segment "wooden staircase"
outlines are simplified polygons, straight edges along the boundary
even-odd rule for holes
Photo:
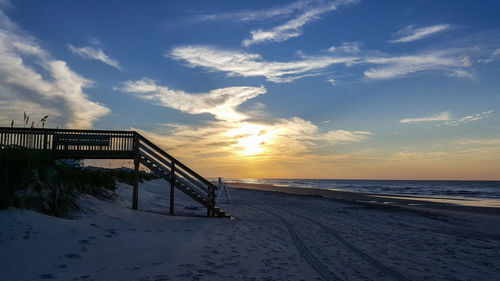
[[[207,216],[231,218],[231,216],[219,208],[215,203],[216,192],[218,187],[198,174],[138,133],[133,131],[89,130],[30,128],[14,128],[0,127],[0,152],[12,149],[21,149],[50,151],[57,158],[84,159],[133,159],[136,177],[134,187],[132,208],[137,210],[138,202],[138,180],[139,164],[143,164],[153,172],[170,183],[170,215],[174,213],[174,188],[177,188],[199,203],[207,209]]]
[[[157,175],[168,181],[173,186],[181,191],[196,201],[203,206],[207,208],[207,216],[213,216],[230,218],[231,216],[219,207],[215,205],[215,195],[218,187],[213,184],[196,173],[145,138],[138,134],[139,140],[139,162],[148,168]]]

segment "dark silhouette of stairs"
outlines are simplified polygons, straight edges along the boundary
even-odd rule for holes
[[[199,203],[207,209],[207,216],[231,218],[231,216],[216,206],[215,198],[218,187],[201,176],[138,133],[134,131],[100,130],[59,129],[41,128],[14,128],[0,127],[0,158],[2,152],[13,149],[40,150],[51,152],[54,157],[65,159],[134,159],[135,179],[133,195],[132,209],[137,209],[138,195],[138,184],[139,162],[156,174],[169,182],[171,186],[180,190]],[[170,214],[173,214],[174,188],[170,190]]]
[[[179,161],[138,133],[139,145],[139,162],[148,168],[157,175],[168,181],[172,185],[202,205],[207,208],[207,215],[212,216],[231,218],[231,216],[215,204],[215,196],[218,187],[196,173]]]

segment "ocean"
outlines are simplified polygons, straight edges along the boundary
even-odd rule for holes
[[[387,195],[401,195],[410,196],[433,197],[455,198],[500,199],[500,181],[463,181],[431,180],[427,181],[419,180],[348,180],[326,179],[224,179],[225,182],[241,183],[270,184],[277,186],[284,186],[308,188],[315,188],[378,194]]]

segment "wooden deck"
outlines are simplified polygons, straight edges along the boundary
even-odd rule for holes
[[[56,158],[83,159],[133,159],[136,173],[136,181],[134,187],[133,204],[132,208],[137,210],[138,202],[138,177],[139,165],[142,164],[156,174],[169,182],[171,187],[170,194],[170,214],[174,215],[174,188],[178,188],[200,204],[207,208],[207,216],[231,217],[215,205],[216,186],[192,170],[159,147],[135,131],[87,130],[59,129],[12,128],[0,127],[0,158],[2,151],[19,149],[51,151]]]

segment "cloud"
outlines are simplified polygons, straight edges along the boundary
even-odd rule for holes
[[[450,112],[446,111],[448,112],[442,112],[442,113],[424,117],[414,118],[407,118],[400,120],[400,123],[410,123],[427,122],[446,121],[451,120],[450,113]]]
[[[237,107],[244,102],[267,92],[263,86],[259,87],[232,87],[217,89],[211,91],[207,93],[190,94],[183,91],[174,90],[167,87],[157,85],[153,80],[145,79],[135,81],[125,81],[122,88],[117,88],[114,90],[120,90],[125,92],[136,93],[142,98],[163,106],[175,109],[192,114],[210,113],[220,120],[233,121],[245,119],[246,116],[237,111]]]
[[[338,83],[334,78],[330,78],[326,80],[327,82],[334,86],[338,84]]]
[[[109,112],[108,108],[96,102],[91,101],[83,91],[83,89],[91,86],[93,82],[82,77],[70,69],[64,61],[55,59],[45,50],[37,44],[35,39],[22,31],[0,11],[0,94],[1,106],[4,110],[0,111],[0,121],[7,122],[13,119],[18,119],[24,111],[31,115],[42,117],[48,113],[50,123],[65,122],[67,127],[74,128],[91,128],[94,122]]]
[[[453,77],[464,78],[474,78],[474,75],[471,73],[461,69],[456,69],[458,70],[453,70],[446,75],[448,75]]]
[[[407,123],[430,122],[441,122],[442,125],[453,126],[480,120],[492,114],[493,112],[492,110],[484,112],[475,114],[456,119],[453,119],[448,111],[433,115],[424,117],[414,118],[407,118],[400,120],[400,123]]]
[[[245,22],[248,21],[260,21],[270,19],[274,19],[278,17],[288,16],[298,11],[305,9],[318,1],[310,1],[299,1],[293,2],[287,5],[260,10],[249,10],[237,12],[216,13],[200,15],[201,16],[195,16],[191,21],[220,21],[224,20]]]
[[[488,138],[484,139],[474,138],[462,138],[464,139],[459,139],[454,142],[456,144],[460,146],[500,146],[500,138]]]
[[[302,57],[302,60],[284,62],[264,61],[260,55],[250,53],[226,50],[221,50],[206,46],[185,46],[175,48],[165,56],[177,60],[184,60],[188,62],[190,67],[203,67],[210,70],[227,72],[229,76],[238,75],[245,77],[251,77],[260,76],[265,77],[269,81],[279,83],[286,82],[290,82],[305,76],[316,75],[318,70],[322,69],[334,64],[347,64],[356,62],[358,58],[354,57],[316,56]]]
[[[316,153],[316,149],[320,146],[336,146],[363,141],[373,135],[368,132],[337,130],[320,133],[318,127],[311,122],[298,117],[293,117],[288,119],[280,119],[264,122],[232,121],[234,122],[223,121],[207,122],[206,125],[198,126],[178,124],[164,124],[153,132],[141,131],[146,135],[151,136],[155,142],[159,143],[173,153],[191,159],[212,159],[217,162],[230,163],[237,160],[252,158],[261,161],[280,161],[286,159],[290,161],[296,161],[301,158],[306,158]]]
[[[358,53],[361,51],[360,48],[360,44],[357,42],[343,42],[341,46],[336,46],[338,47],[332,46],[328,49],[329,52],[334,53],[338,52],[347,53]]]
[[[305,8],[302,13],[285,23],[268,30],[259,29],[251,31],[251,38],[243,40],[242,45],[247,46],[268,41],[281,42],[301,35],[303,26],[315,20],[319,19],[320,16],[331,11],[336,10],[339,6],[351,3],[356,1],[345,0],[343,1],[335,1],[333,2],[329,1],[325,2],[321,1],[317,6],[309,7]]]
[[[472,63],[470,57],[466,55],[464,55],[460,60],[461,65],[464,67],[468,67],[472,66]]]
[[[465,123],[467,123],[483,119],[486,117],[490,116],[493,112],[492,110],[488,111],[470,115],[454,120],[450,120],[443,123],[444,125],[451,126],[459,125]]]
[[[367,69],[364,73],[366,77],[373,79],[387,79],[394,78],[421,71],[436,70],[442,70],[454,72],[459,69],[461,70],[462,78],[467,72],[461,68],[464,66],[463,58],[459,57],[455,54],[458,50],[437,50],[414,55],[410,55],[390,57],[368,57],[364,59],[364,63],[385,65],[385,66]]]
[[[411,25],[404,29],[397,32],[396,34],[404,35],[400,38],[393,40],[388,41],[394,43],[405,43],[414,41],[422,39],[443,31],[451,29],[451,25],[447,24],[439,24],[441,25],[436,25],[419,28],[415,28]]]
[[[105,54],[101,48],[97,48],[89,46],[85,47],[76,47],[70,44],[68,46],[71,52],[85,59],[89,59],[101,61],[102,62],[119,70],[121,70],[121,68],[119,62]]]
[[[154,132],[143,132],[179,155],[194,159],[198,157],[230,160],[233,156],[255,157],[259,159],[275,159],[285,157],[295,157],[302,153],[309,153],[319,146],[323,147],[343,145],[349,143],[362,141],[373,135],[366,131],[357,131],[335,130],[324,132],[320,132],[318,127],[311,122],[298,117],[286,118],[278,118],[268,115],[265,119],[253,118],[249,112],[242,112],[238,110],[238,106],[250,99],[266,93],[265,87],[231,87],[212,90],[207,93],[194,94],[157,85],[153,80],[145,78],[137,81],[126,81],[117,90],[138,94],[142,98],[150,102],[191,114],[210,113],[218,120],[206,122],[202,125],[164,124]],[[257,105],[258,110],[263,110],[262,106]]]
[[[337,130],[333,130],[323,134],[317,135],[317,139],[326,141],[331,144],[344,144],[350,142],[359,142],[367,138],[368,137],[373,136],[373,133],[366,131],[355,131]]]
[[[494,50],[491,55],[487,59],[483,59],[479,60],[479,62],[486,63],[490,63],[497,59],[498,56],[500,56],[500,48],[495,50]]]
[[[309,76],[321,75],[320,70],[336,65],[349,67],[353,65],[379,65],[375,67],[371,67],[363,72],[366,77],[376,80],[397,78],[411,73],[440,70],[455,77],[473,77],[467,69],[471,66],[472,62],[468,55],[462,55],[465,49],[447,49],[433,50],[410,55],[393,56],[385,55],[379,52],[366,52],[372,55],[363,55],[358,43],[351,43],[347,42],[338,47],[331,47],[328,55],[307,56],[298,51],[299,60],[282,62],[264,60],[259,54],[229,50],[218,49],[210,46],[191,45],[176,47],[164,55],[175,60],[185,60],[190,67],[202,67],[208,70],[227,72],[228,76],[238,75],[245,77],[252,77],[261,76],[272,82],[278,83],[291,82],[297,79]],[[335,78],[331,77],[337,83]]]

